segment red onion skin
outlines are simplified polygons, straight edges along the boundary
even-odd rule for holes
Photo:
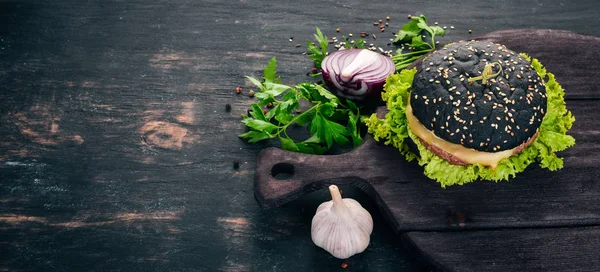
[[[381,69],[381,73],[372,75],[374,78],[371,82],[369,78],[365,79],[360,79],[356,81],[345,82],[340,79],[341,72],[345,67],[334,67],[335,65],[339,65],[340,58],[344,63],[344,56],[335,56],[335,54],[357,54],[366,49],[348,49],[346,50],[342,50],[332,53],[323,60],[322,67],[322,73],[324,81],[332,92],[333,93],[340,97],[355,101],[355,102],[379,100],[387,77],[395,72],[395,66],[391,58],[383,55],[378,55],[381,59],[376,63],[386,67],[375,66],[371,69],[367,69],[365,73],[373,73],[373,69],[377,69]],[[367,89],[365,94],[361,95],[353,95],[352,92],[357,90],[353,88],[352,84],[359,88],[365,86],[362,84],[367,84]],[[363,74],[359,72],[352,76],[353,77]],[[335,74],[335,70],[339,70],[339,74]],[[333,72],[333,77],[331,76]]]

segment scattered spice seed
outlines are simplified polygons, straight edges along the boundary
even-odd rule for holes
[[[226,104],[225,107],[226,112],[230,112],[232,107],[231,106],[230,104]]]
[[[387,20],[389,21],[391,18],[390,16],[387,16],[386,19]]]
[[[242,88],[241,87],[237,87],[235,90],[236,93],[239,94],[242,92]]]
[[[361,38],[362,36],[363,38],[367,36],[366,32],[361,32],[360,34]]]
[[[412,18],[412,15],[409,14],[407,17],[409,20]]]
[[[268,108],[272,108],[273,107],[273,103],[272,102],[268,102],[270,103],[266,103],[268,104],[266,105]]]
[[[379,25],[379,22],[375,21],[376,22],[373,22],[374,27],[375,26]]]
[[[263,109],[263,113],[266,114],[269,112],[265,109]]]
[[[338,28],[340,27],[336,28],[336,32],[340,32],[340,28]]]
[[[379,23],[382,23],[382,19],[379,19]]]
[[[255,93],[254,90],[250,90],[248,94],[250,98],[251,97],[254,97]]]
[[[332,39],[328,41],[329,44],[333,44],[335,41]]]
[[[381,28],[381,32],[384,32],[385,30],[385,28]]]
[[[470,28],[468,32],[469,33],[470,33],[471,35],[472,31]]]
[[[314,74],[316,74],[318,71],[318,69],[314,67],[311,69],[311,73]]]
[[[302,45],[300,44],[296,44],[295,47],[300,47]]]
[[[344,261],[341,265],[341,268],[345,269],[348,268],[349,264],[345,262]]]
[[[373,39],[377,39],[376,35],[373,33],[372,36]]]

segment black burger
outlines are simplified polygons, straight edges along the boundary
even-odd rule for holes
[[[513,177],[534,162],[540,162],[540,166],[554,170],[561,168],[563,161],[554,154],[574,144],[574,138],[565,134],[575,119],[565,108],[562,88],[537,60],[508,49],[503,45],[484,41],[460,41],[443,47],[415,63],[414,68],[405,70],[388,78],[382,95],[389,111],[383,120],[374,115],[365,121],[376,140],[384,139],[386,143],[394,145],[409,160],[416,159],[424,168],[425,175],[440,182],[443,186],[470,182],[477,179],[502,180]],[[411,141],[417,147],[410,149]]]
[[[521,151],[535,139],[545,113],[547,100],[545,84],[530,62],[504,46],[489,42],[471,41],[452,44],[432,54],[422,61],[414,78],[407,115],[409,127],[429,150],[455,164],[469,164],[478,163],[495,168],[499,161]]]

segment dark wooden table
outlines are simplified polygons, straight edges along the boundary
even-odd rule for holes
[[[190,1],[183,0],[161,1],[0,1],[0,271],[339,271],[341,262],[315,246],[310,239],[310,222],[317,205],[330,199],[326,190],[318,191],[276,209],[264,210],[257,205],[253,193],[253,176],[258,153],[270,144],[248,145],[236,136],[245,130],[238,118],[253,101],[246,95],[236,95],[234,89],[239,86],[250,88],[243,75],[259,76],[268,59],[276,55],[282,80],[290,84],[313,80],[305,76],[312,64],[303,53],[316,25],[331,37],[339,26],[343,33],[372,32],[374,20],[391,16],[389,27],[372,42],[386,48],[392,35],[406,20],[407,14],[423,14],[449,28],[443,43],[497,30],[521,28],[550,28],[600,36],[600,4],[595,1],[405,1]],[[367,251],[348,260],[348,271],[413,271],[430,269],[412,246],[405,247],[383,218],[369,197],[350,187],[343,187],[344,195],[359,200],[374,216],[375,228]],[[444,239],[444,233],[412,237],[412,241]],[[465,268],[441,258],[445,269]],[[473,233],[474,241],[485,241],[487,236]],[[226,112],[225,104],[231,104],[233,110]],[[504,256],[501,261],[510,261],[510,256]],[[232,167],[237,160],[239,169]]]

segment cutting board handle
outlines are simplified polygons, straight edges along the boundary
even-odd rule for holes
[[[304,194],[333,184],[340,185],[356,183],[367,183],[360,175],[360,170],[364,171],[364,166],[360,166],[361,162],[353,159],[355,157],[354,152],[338,155],[316,155],[304,154],[287,151],[277,148],[267,148],[260,153],[257,160],[257,166],[255,174],[255,196],[261,206],[266,208],[278,206],[297,198]]]

